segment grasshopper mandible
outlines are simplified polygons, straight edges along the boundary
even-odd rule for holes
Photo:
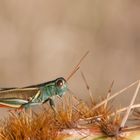
[[[27,109],[31,107],[36,105],[40,105],[45,103],[48,101],[53,110],[55,111],[55,105],[53,99],[53,97],[60,96],[58,97],[62,97],[68,89],[68,85],[67,82],[77,70],[78,70],[83,59],[87,56],[88,52],[86,52],[86,54],[81,58],[79,62],[74,69],[70,74],[66,80],[62,77],[55,79],[55,80],[39,84],[25,87],[21,88],[1,88],[0,91],[0,107],[5,107],[19,109]]]

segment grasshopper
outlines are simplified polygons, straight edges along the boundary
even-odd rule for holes
[[[23,108],[26,109],[36,105],[40,105],[46,103],[48,100],[49,102],[51,107],[54,109],[54,103],[53,99],[55,96],[59,96],[62,97],[68,89],[67,83],[65,79],[64,80],[63,76],[52,81],[47,82],[36,85],[29,86],[21,88],[11,88],[1,89],[0,92],[0,106],[3,107],[7,107],[21,109]]]
[[[80,60],[78,64],[70,74],[67,79],[66,81],[65,78],[61,77],[56,79],[52,81],[47,82],[35,85],[28,86],[20,88],[1,88],[0,91],[0,107],[3,107],[14,108],[18,110],[21,109],[25,109],[25,110],[33,106],[37,105],[41,105],[47,102],[49,102],[50,105],[54,111],[55,111],[54,97],[58,96],[61,97],[66,93],[64,92],[68,91],[68,86],[67,82],[72,76],[79,68],[82,61],[86,56],[88,53],[87,51],[86,53]]]

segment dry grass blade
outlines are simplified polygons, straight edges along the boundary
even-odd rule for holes
[[[136,109],[133,111],[133,116],[135,117],[132,117],[136,120],[140,120],[140,110]],[[140,104],[139,107],[140,109]]]
[[[118,110],[114,113],[114,112],[109,115],[112,116],[113,116],[119,113],[126,111],[128,108],[129,107],[126,107],[122,108]],[[132,105],[131,108],[131,109],[140,108],[140,104],[134,104],[136,105]]]
[[[118,92],[117,92],[111,96],[107,99],[104,100],[92,108],[91,111],[93,111],[107,102],[105,101],[108,100],[108,101],[114,98],[119,95],[123,92],[125,91],[139,82],[140,81],[137,81],[133,83],[123,89]]]
[[[104,108],[106,108],[108,103],[108,98],[110,97],[113,85],[114,85],[114,80],[113,80],[108,91],[108,92],[105,104],[104,103]]]
[[[139,91],[140,85],[140,80],[138,84],[138,85],[132,99],[129,106],[128,107],[125,115],[124,116],[124,117],[120,126],[122,129],[124,127],[130,113],[132,106],[134,103],[136,98]]]
[[[57,122],[59,125],[59,126],[61,129],[72,128],[76,126],[76,122],[79,118],[76,114],[75,116],[75,112],[73,110],[72,102],[72,98],[71,96],[67,97],[66,96],[62,99],[64,99],[63,103],[64,102],[63,106],[59,106],[58,116],[57,114],[56,118]]]
[[[138,130],[140,130],[140,126],[133,126],[126,128],[122,128],[122,132],[126,132],[130,131],[130,132]]]
[[[94,104],[93,96],[89,86],[85,77],[82,71],[81,74],[81,75],[85,83],[87,89],[89,93],[90,98],[92,103]]]
[[[68,81],[74,74],[79,68],[81,63],[88,54],[89,52],[88,50],[80,60],[76,66],[75,66],[73,70],[69,75],[66,80]]]
[[[73,98],[75,102],[76,100],[77,105],[78,104],[80,103],[79,99],[75,96],[74,92],[70,89],[67,90],[70,92],[68,92]]]

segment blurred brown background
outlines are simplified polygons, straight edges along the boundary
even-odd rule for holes
[[[77,63],[82,55],[88,50],[91,52],[81,65],[81,71],[83,71],[92,90],[95,98],[101,94],[105,95],[112,80],[115,80],[113,91],[114,92],[139,79],[140,79],[140,4],[140,0],[110,0],[106,1],[92,0],[68,0],[70,1],[62,0],[26,0],[22,1],[16,0],[0,0],[0,83],[1,87],[14,86],[23,86],[51,80],[61,76],[67,77],[70,72]],[[84,83],[79,72],[78,71],[69,83],[70,88],[81,98],[87,100],[89,99]],[[132,96],[134,89],[127,91],[131,93],[120,97],[116,102],[118,103],[129,100]],[[140,100],[139,96],[136,100]]]

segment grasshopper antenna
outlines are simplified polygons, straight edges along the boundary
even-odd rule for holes
[[[87,55],[88,55],[89,51],[87,51],[81,58],[77,65],[76,65],[72,71],[69,75],[66,80],[67,81],[75,74],[80,67],[81,62],[82,62]]]

